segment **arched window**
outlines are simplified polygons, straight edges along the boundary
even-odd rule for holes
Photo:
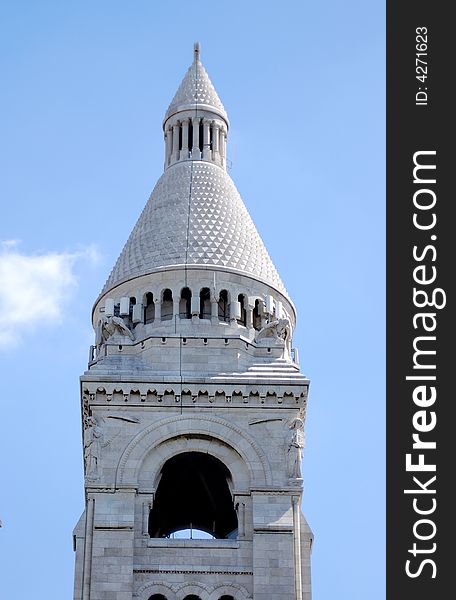
[[[219,600],[235,600],[234,597],[235,596],[229,595],[224,595],[222,596],[221,596]]]
[[[149,600],[167,600],[165,596],[162,594],[152,594],[154,595],[150,596]]]
[[[209,288],[202,288],[200,292],[200,310],[199,319],[211,319],[211,311],[210,292]]]
[[[181,292],[181,296],[179,306],[179,314],[180,318],[185,319],[191,319],[191,299],[192,295],[191,291],[188,287],[184,287]]]
[[[165,289],[163,293],[162,301],[161,318],[162,321],[169,320],[173,319],[173,300],[172,291],[169,289]]]
[[[209,454],[198,452],[185,452],[172,457],[163,466],[160,480],[149,519],[149,533],[151,537],[163,538],[168,537],[175,532],[193,528],[207,533],[217,538],[234,538],[237,534],[237,517],[230,490],[231,476],[229,470],[221,461]]]
[[[152,323],[155,318],[155,305],[154,301],[153,294],[149,292],[146,294],[145,299],[144,322],[145,324]]]
[[[247,317],[246,308],[246,302],[245,297],[243,294],[239,294],[238,297],[238,301],[240,304],[240,308],[241,318],[237,320],[240,324],[246,326],[246,315]]]
[[[253,312],[253,325],[256,330],[260,330],[262,327],[262,306],[260,302],[260,300],[256,299],[255,304]]]
[[[190,595],[185,596],[184,600],[200,600],[202,599],[198,596],[194,594],[190,594]]]
[[[220,321],[229,322],[229,313],[228,294],[227,290],[221,290],[219,297],[218,306],[218,316]]]

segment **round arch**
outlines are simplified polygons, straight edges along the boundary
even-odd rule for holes
[[[242,457],[230,446],[218,439],[202,437],[186,434],[164,440],[148,452],[143,459],[138,475],[138,482],[141,487],[156,488],[160,479],[162,469],[169,459],[180,454],[188,452],[200,452],[209,454],[222,462],[230,473],[234,490],[244,490],[249,488],[250,475],[246,464]]]
[[[123,452],[119,460],[116,476],[116,485],[124,484],[137,486],[141,469],[146,456],[153,450],[158,448],[164,441],[186,435],[203,436],[223,442],[227,447],[231,447],[244,461],[248,470],[251,485],[267,485],[272,484],[272,471],[267,456],[257,443],[245,432],[237,426],[219,417],[200,414],[198,415],[168,417],[150,425],[136,435]],[[227,468],[231,470],[230,465],[226,464]]]
[[[136,597],[140,600],[149,600],[152,595],[156,594],[160,594],[165,596],[166,600],[178,600],[175,592],[171,586],[164,583],[160,581],[152,581],[140,587],[136,593]]]
[[[202,600],[208,600],[210,592],[210,587],[202,583],[196,582],[190,582],[182,585],[177,589],[176,594],[177,600],[185,600],[186,597],[194,595],[198,597]]]
[[[236,600],[252,600],[251,596],[245,588],[239,584],[235,583],[222,583],[213,589],[213,590],[209,596],[208,600],[219,600],[225,595],[232,596]]]

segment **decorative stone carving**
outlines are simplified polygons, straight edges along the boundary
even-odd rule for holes
[[[291,479],[301,479],[302,477],[301,469],[302,453],[305,443],[304,428],[304,424],[303,420],[299,418],[294,418],[289,425],[289,427],[292,431],[291,439],[289,443],[287,460],[288,464],[288,474]]]
[[[290,321],[287,319],[278,319],[267,324],[257,333],[255,340],[258,343],[264,342],[283,345],[289,341],[291,337],[291,332]]]
[[[102,437],[102,431],[93,415],[85,418],[84,439],[84,459],[86,479],[92,481],[99,479],[99,462],[101,457]]]
[[[113,316],[108,317],[104,316],[99,323],[99,329],[97,333],[97,345],[100,345],[106,342],[111,336],[119,335],[130,338],[133,342],[135,338],[133,333],[127,326],[121,317]]]

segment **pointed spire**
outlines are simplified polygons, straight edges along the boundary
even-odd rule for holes
[[[211,111],[220,116],[228,123],[228,117],[224,107],[204,67],[200,61],[200,45],[197,41],[194,45],[194,59],[182,81],[165,115],[164,122],[173,115],[184,110],[191,110],[198,108]]]

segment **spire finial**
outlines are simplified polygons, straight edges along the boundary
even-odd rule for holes
[[[194,43],[194,60],[195,62],[199,61],[200,53],[200,45],[198,41]]]

